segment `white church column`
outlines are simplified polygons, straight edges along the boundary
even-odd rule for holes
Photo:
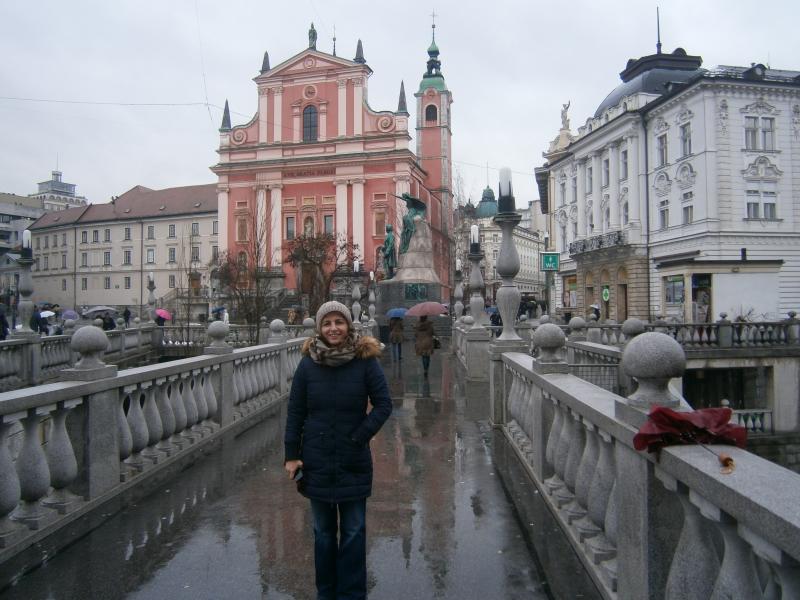
[[[594,227],[592,234],[596,234],[602,232],[602,221],[601,202],[602,198],[601,185],[601,157],[599,152],[596,151],[591,154],[592,176],[592,212]]]
[[[266,190],[263,185],[256,187],[256,201],[257,205],[256,218],[256,225],[253,230],[256,237],[254,241],[258,246],[258,267],[265,268],[269,266],[269,262],[268,239],[269,233],[267,217],[267,211]]]
[[[353,79],[354,83],[354,104],[353,108],[354,126],[354,135],[358,136],[363,134],[363,113],[364,83],[362,78]]]
[[[347,188],[348,184],[347,180],[335,180],[334,184],[336,187],[336,212],[335,219],[337,236],[343,236],[346,240],[348,231],[348,214],[347,205],[348,190]]]
[[[577,159],[577,206],[578,210],[577,221],[577,238],[581,239],[585,237],[587,228],[586,217],[586,195],[585,191],[586,177],[586,158]]]
[[[229,207],[228,209],[229,199],[228,195],[229,187],[226,185],[220,185],[217,187],[218,199],[218,240],[220,252],[224,252],[228,250],[228,229]]]
[[[270,202],[270,237],[271,263],[272,267],[280,267],[282,263],[282,231],[281,227],[282,205],[282,184],[271,184],[269,187],[271,195]]]
[[[640,221],[640,210],[642,198],[640,185],[639,160],[639,150],[638,136],[631,135],[626,138],[629,164],[629,172],[628,176],[629,188],[628,198],[629,212],[629,223],[638,225]]]
[[[273,133],[274,142],[278,143],[282,141],[282,129],[283,125],[282,120],[282,101],[283,87],[273,88],[273,125],[274,126]]]
[[[353,215],[352,219],[353,229],[352,235],[354,244],[358,245],[358,252],[362,257],[362,261],[365,261],[365,234],[364,211],[364,189],[365,179],[355,179],[351,181],[353,192]]]
[[[259,135],[258,140],[260,144],[267,144],[268,126],[269,121],[268,112],[268,101],[269,97],[268,92],[269,92],[268,88],[261,88],[258,90],[259,96]]]
[[[318,141],[325,141],[327,138],[327,103],[322,103],[319,107]]]
[[[292,106],[292,142],[298,143],[302,141],[302,126],[301,119],[300,106]]]
[[[338,137],[346,137],[347,93],[347,79],[341,79],[337,81],[338,87]]]
[[[612,230],[619,229],[620,225],[619,188],[619,150],[618,143],[615,142],[609,145],[609,173],[610,219],[609,228]]]

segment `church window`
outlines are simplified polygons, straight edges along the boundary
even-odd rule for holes
[[[682,154],[683,158],[692,154],[691,123],[686,123],[680,126],[680,130],[681,146]]]
[[[623,150],[620,154],[620,180],[628,180],[628,150]]]
[[[286,219],[285,235],[285,239],[290,240],[295,239],[295,217],[289,215]]]
[[[374,214],[374,236],[384,236],[386,232],[385,231],[385,213],[382,211],[376,211]]]
[[[318,140],[318,113],[315,106],[309,105],[304,108],[303,113],[303,142],[313,142]]]
[[[425,112],[425,122],[437,122],[437,109],[435,105],[431,104],[426,107]]]
[[[324,232],[327,235],[333,235],[334,231],[334,216],[330,214],[323,216]]]
[[[248,240],[248,222],[246,217],[239,217],[237,220],[237,241],[241,242]]]
[[[667,165],[668,161],[668,152],[667,137],[666,133],[657,137],[657,157],[658,167],[663,167]]]

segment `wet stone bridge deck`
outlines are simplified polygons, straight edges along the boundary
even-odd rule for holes
[[[71,598],[134,599],[314,599],[312,535],[309,505],[282,473],[283,406],[278,408],[262,422],[235,438],[224,439],[219,448],[139,501],[133,502],[95,530],[0,592],[0,599],[55,600]],[[466,384],[447,348],[433,356],[430,378],[424,380],[420,365],[409,343],[402,363],[383,362],[394,401],[394,414],[372,444],[375,467],[374,493],[368,504],[368,582],[370,599],[533,599],[549,597],[548,588],[492,460],[492,433],[487,421],[489,396],[486,384]]]

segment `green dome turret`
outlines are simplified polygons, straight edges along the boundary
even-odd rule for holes
[[[484,190],[480,201],[476,209],[476,218],[490,218],[495,216],[498,211],[498,205],[493,191],[491,187],[487,186]]]

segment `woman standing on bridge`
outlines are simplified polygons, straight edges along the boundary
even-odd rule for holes
[[[310,499],[314,522],[317,600],[366,599],[366,498],[372,494],[372,461],[369,442],[391,414],[392,405],[385,376],[377,358],[381,352],[379,341],[354,331],[349,309],[339,302],[327,302],[320,307],[316,315],[316,335],[307,340],[302,348],[303,357],[294,375],[289,401],[285,434],[285,468],[289,477],[298,482],[298,491]],[[367,414],[368,400],[373,409]]]
[[[434,351],[434,327],[432,322],[427,320],[427,316],[424,315],[419,317],[419,322],[416,328],[415,335],[415,351],[417,355],[421,357],[424,374],[427,378],[430,364],[430,358]]]

